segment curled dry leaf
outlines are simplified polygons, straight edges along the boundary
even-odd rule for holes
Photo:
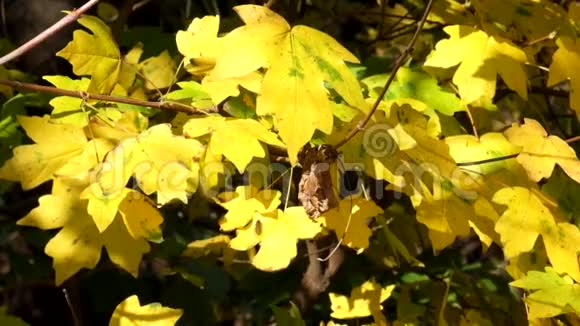
[[[310,217],[317,217],[329,210],[338,206],[338,199],[333,189],[331,177],[331,165],[336,161],[338,154],[335,149],[328,145],[322,145],[314,148],[307,144],[301,151],[298,156],[298,160],[303,168],[303,173],[300,180],[298,198],[304,207]]]

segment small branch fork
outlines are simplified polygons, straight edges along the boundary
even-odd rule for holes
[[[303,275],[301,282],[301,286],[293,293],[292,300],[302,313],[308,311],[312,304],[318,299],[321,294],[325,292],[330,285],[331,278],[337,273],[339,268],[344,261],[344,251],[340,248],[331,256],[325,265],[318,259],[319,253],[315,240],[306,240],[306,246],[309,259],[309,263],[306,271]]]
[[[356,127],[350,131],[348,135],[333,147],[337,149],[344,145],[366,126],[376,111],[383,98],[393,81],[399,69],[403,64],[406,59],[411,53],[420,33],[421,32],[426,21],[432,6],[433,0],[429,0],[426,6],[424,13],[419,22],[411,40],[397,59],[392,69],[389,77],[384,86],[373,105],[370,111],[364,119],[358,123]]]
[[[205,112],[197,109],[191,106],[176,102],[159,101],[145,101],[136,99],[106,95],[88,93],[83,91],[74,91],[57,88],[55,87],[45,86],[8,80],[0,79],[0,85],[6,85],[14,88],[47,93],[64,96],[68,96],[88,100],[96,100],[109,102],[129,104],[148,107],[156,108],[158,109],[182,112],[190,114],[197,114]]]

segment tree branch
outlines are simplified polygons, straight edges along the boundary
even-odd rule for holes
[[[302,278],[301,285],[293,295],[292,299],[302,313],[308,311],[310,307],[318,298],[321,294],[325,292],[330,284],[330,280],[336,273],[344,261],[344,253],[341,247],[329,258],[326,268],[323,268],[323,264],[319,259],[319,252],[315,240],[307,240],[306,243],[309,262],[307,269]]]
[[[37,46],[62,29],[66,26],[74,22],[84,13],[100,1],[98,0],[90,0],[78,9],[74,10],[47,29],[13,51],[0,58],[0,65],[5,64],[21,56]]]
[[[57,88],[55,87],[45,86],[8,80],[0,79],[0,85],[6,85],[14,88],[27,90],[47,93],[64,96],[68,96],[88,100],[92,99],[106,102],[121,103],[149,107],[165,110],[182,112],[190,114],[197,114],[205,112],[197,109],[191,106],[176,102],[158,101],[146,101],[130,98],[88,93],[83,91],[74,91]]]
[[[422,16],[418,24],[414,34],[411,40],[397,59],[393,67],[390,75],[381,92],[378,96],[368,115],[361,121],[357,125],[354,129],[352,129],[346,137],[333,147],[336,149],[340,148],[356,135],[359,131],[363,130],[365,126],[370,120],[377,109],[388,89],[392,83],[399,69],[402,65],[407,56],[411,53],[420,33],[422,30],[432,6],[433,0],[429,0]]]

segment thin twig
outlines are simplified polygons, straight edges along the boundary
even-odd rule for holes
[[[84,13],[100,1],[98,0],[90,0],[79,8],[71,12],[54,24],[36,36],[32,39],[11,52],[0,58],[0,65],[5,64],[21,56],[37,46],[62,29],[66,26],[74,22]]]
[[[474,161],[462,162],[455,164],[458,166],[470,166],[483,164],[488,163],[496,162],[509,159],[515,158],[521,153],[515,153],[517,154],[512,154],[504,156],[496,157],[482,160]]]
[[[569,138],[564,141],[569,144],[572,143],[579,141],[580,141],[580,136],[576,136]]]
[[[479,138],[479,137],[475,122],[475,120],[471,112],[469,105],[467,105],[466,108],[466,113],[469,120],[472,128],[473,134],[478,140]]]
[[[545,41],[552,40],[556,37],[557,33],[558,32],[554,31],[550,33],[549,34],[539,38],[532,40],[526,42],[521,45],[523,47],[528,47]]]
[[[62,291],[63,293],[72,316],[74,325],[76,326],[80,326],[81,324],[79,319],[76,313],[68,292],[66,288],[64,287],[63,286]]]
[[[0,79],[0,85],[6,85],[14,88],[47,93],[64,96],[68,96],[88,100],[96,100],[108,102],[129,104],[133,105],[149,107],[165,110],[176,111],[191,114],[196,114],[210,112],[200,110],[188,105],[176,102],[160,101],[145,101],[136,99],[89,93],[82,91],[75,91],[40,85]]]
[[[386,18],[385,16],[386,12],[386,0],[381,0],[380,7],[381,12],[381,16],[378,27],[377,31],[378,31],[376,39],[380,38],[383,33],[383,30]]]
[[[397,18],[403,18],[403,20],[408,20],[416,22],[420,20],[418,19],[417,19],[407,14],[405,15],[394,14],[388,13],[384,13],[385,18],[386,17]],[[375,16],[380,15],[384,15],[380,12],[364,10],[360,10],[362,11],[354,11],[353,14],[356,15]],[[425,22],[431,24],[436,24],[443,25],[441,22],[432,20],[426,19]]]
[[[141,0],[133,5],[132,10],[135,11],[136,11],[146,5],[153,0]]]
[[[370,120],[377,109],[388,89],[394,79],[396,74],[409,54],[411,53],[421,31],[424,25],[432,6],[433,0],[429,0],[426,7],[423,15],[411,40],[397,59],[389,77],[382,90],[378,96],[373,106],[368,114],[363,120],[359,122],[355,128],[351,130],[347,136],[334,146],[335,150],[339,148],[355,136],[359,131],[363,130],[365,126]]]

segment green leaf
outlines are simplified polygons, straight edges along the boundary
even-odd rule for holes
[[[448,90],[439,86],[437,80],[421,70],[401,67],[397,73],[395,80],[389,88],[384,98],[386,100],[394,101],[400,104],[407,103],[411,104],[416,109],[422,111],[428,108],[433,109],[443,114],[450,116],[457,112],[466,110],[460,100],[455,94]],[[384,86],[389,76],[388,74],[369,76],[361,81],[366,85],[369,91],[370,97],[376,97]],[[406,99],[413,99],[422,103],[423,107],[414,102],[405,102]]]
[[[575,223],[577,226],[580,225],[580,185],[567,176],[560,168],[556,168],[549,180],[541,187],[542,191],[557,200],[559,207],[563,213],[571,223]]]
[[[172,100],[176,101],[187,100],[186,103],[200,109],[208,108],[214,106],[210,96],[202,87],[198,82],[192,81],[184,81],[176,83],[182,89],[175,90],[167,94],[165,98],[168,100]]]
[[[65,96],[59,96],[52,99],[49,103],[54,108],[51,114],[52,119],[60,123],[69,124],[81,127],[88,125],[88,112],[83,109],[83,99]],[[55,75],[57,76],[44,76],[43,78],[55,86],[61,89],[77,91],[87,91],[90,84],[90,80],[85,78],[74,80],[68,77]]]
[[[234,117],[242,119],[250,119],[256,117],[255,102],[255,97],[251,97],[251,93],[242,91],[239,97],[229,97],[224,106],[224,110],[230,114]],[[252,101],[253,107],[249,105],[248,101]]]
[[[510,285],[528,290],[532,293],[525,299],[529,309],[529,319],[547,318],[566,313],[580,313],[580,285],[573,282],[571,278],[567,276],[560,276],[551,267],[546,267],[545,272],[535,271],[531,271],[523,278],[510,283]]]

